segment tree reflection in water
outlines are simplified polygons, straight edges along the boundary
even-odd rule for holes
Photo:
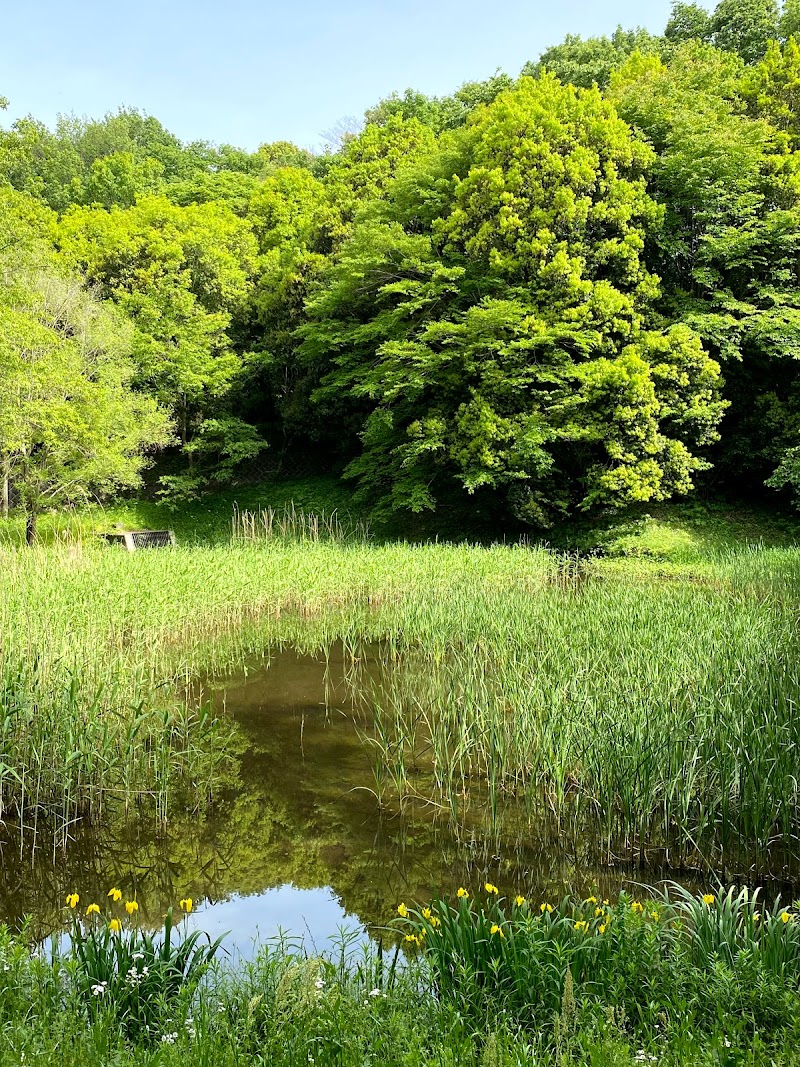
[[[486,825],[479,802],[457,828],[449,824],[445,811],[421,802],[406,802],[401,810],[381,809],[371,788],[372,770],[344,681],[345,666],[340,648],[325,659],[300,655],[289,649],[276,653],[265,667],[216,687],[214,700],[235,718],[241,732],[242,755],[236,778],[226,783],[210,816],[187,815],[158,826],[142,812],[75,826],[70,847],[54,851],[40,825],[35,843],[12,826],[7,827],[0,868],[0,920],[16,928],[29,915],[31,934],[39,940],[62,928],[65,894],[78,889],[82,901],[105,901],[109,886],[119,885],[128,900],[135,894],[141,905],[140,923],[157,926],[168,906],[188,896],[197,902],[191,923],[213,934],[230,930],[226,948],[248,954],[254,937],[270,937],[281,929],[294,936],[311,935],[317,943],[336,933],[340,924],[380,937],[399,900],[425,900],[436,894],[453,895],[459,885],[498,884],[502,891],[555,901],[569,891],[598,888],[608,896],[626,883],[626,872],[594,868],[565,844],[556,827],[531,829],[510,820],[501,832]]]

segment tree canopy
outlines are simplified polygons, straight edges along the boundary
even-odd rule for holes
[[[351,396],[364,448],[347,471],[387,510],[432,508],[453,479],[471,494],[485,487],[502,490],[515,514],[543,526],[572,507],[657,499],[691,488],[691,473],[705,464],[691,450],[712,440],[722,406],[716,396],[718,369],[688,327],[668,327],[652,309],[659,285],[642,260],[646,234],[660,214],[646,191],[644,175],[652,156],[596,90],[577,90],[546,74],[502,93],[438,152],[403,173],[397,198],[362,220],[310,304],[304,355],[322,366],[321,399]],[[422,221],[415,208],[437,189],[437,214]],[[459,168],[442,191],[441,177],[455,161]]]
[[[257,474],[259,463],[317,463],[352,479],[358,493],[381,515],[482,502],[499,517],[542,527],[573,511],[607,509],[689,493],[698,485],[761,493],[765,484],[800,488],[800,267],[800,0],[721,0],[714,9],[677,0],[662,35],[619,27],[607,36],[570,35],[527,63],[518,77],[501,72],[435,97],[411,89],[391,93],[342,127],[323,152],[268,138],[254,151],[180,140],[153,117],[127,107],[98,120],[62,116],[53,130],[29,116],[0,130],[2,220],[0,456],[19,501],[35,509],[76,495],[134,484],[157,448],[160,491],[172,499]],[[33,366],[54,391],[24,394],[18,384]],[[100,426],[115,444],[104,460],[85,435]],[[33,443],[33,410],[46,414],[50,443]],[[81,423],[92,404],[112,422]],[[38,482],[32,456],[50,457]]]

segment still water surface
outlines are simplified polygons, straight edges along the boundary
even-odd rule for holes
[[[487,879],[507,892],[556,901],[569,891],[611,895],[645,877],[632,870],[593,867],[553,831],[520,829],[492,832],[479,803],[456,830],[441,810],[426,804],[406,805],[402,811],[381,809],[374,792],[369,755],[343,678],[345,666],[341,652],[317,658],[282,649],[264,666],[214,687],[214,702],[235,719],[242,732],[243,753],[236,781],[223,790],[210,817],[179,817],[160,829],[140,818],[74,828],[71,846],[54,852],[42,834],[33,850],[29,834],[22,848],[10,827],[0,846],[0,920],[18,928],[28,915],[33,935],[42,939],[63,928],[65,894],[79,891],[82,907],[93,900],[105,904],[108,887],[118,884],[127,898],[137,895],[142,925],[158,925],[168,906],[189,895],[196,903],[188,924],[216,936],[224,932],[227,951],[248,957],[257,943],[283,933],[321,948],[343,928],[359,938],[378,937],[396,911],[397,901],[427,900],[435,894],[453,895],[460,884],[476,889]],[[658,876],[650,869],[645,876],[652,885]]]

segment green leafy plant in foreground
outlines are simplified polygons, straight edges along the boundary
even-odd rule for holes
[[[68,895],[66,903],[72,912],[70,935],[70,957],[77,992],[87,1005],[91,1015],[107,1012],[113,1016],[129,1038],[145,1038],[156,1034],[179,998],[192,994],[217,953],[223,937],[213,941],[200,930],[176,935],[177,925],[170,905],[158,934],[151,934],[141,929],[136,921],[139,906],[135,899],[124,904],[128,919],[127,925],[112,913],[103,915],[98,904],[90,903],[83,918],[78,915],[79,894]],[[110,910],[121,901],[121,890],[113,887],[109,892]],[[186,915],[192,910],[193,901],[188,897],[179,903]]]
[[[731,889],[721,896],[709,892],[697,896],[677,886],[644,902],[623,893],[615,904],[591,896],[584,900],[530,901],[521,895],[510,901],[500,896],[497,887],[487,882],[480,898],[473,900],[463,887],[455,904],[438,898],[422,908],[397,907],[406,945],[420,952],[430,965],[438,995],[458,1005],[466,1017],[478,1020],[490,1010],[523,1027],[558,1031],[576,1004],[615,1006],[635,1031],[649,1037],[665,1025],[675,1026],[687,1015],[705,1032],[729,1016],[751,1031],[776,1026],[795,1002],[800,982],[800,923],[797,911],[776,901],[770,908],[761,904],[758,891]]]

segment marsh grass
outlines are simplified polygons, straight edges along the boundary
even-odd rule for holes
[[[449,582],[510,581],[536,577],[545,555],[475,553],[442,545],[432,556],[408,546],[377,547],[325,539],[298,541],[274,540],[129,554],[94,543],[22,550],[5,548],[0,563],[0,818],[17,818],[20,832],[36,834],[40,818],[56,819],[66,832],[73,821],[112,802],[129,806],[150,802],[161,818],[176,801],[202,807],[234,747],[230,721],[215,717],[197,703],[197,678],[231,670],[280,642],[322,653],[341,638],[350,650],[389,631],[396,633],[417,583],[446,596]]]
[[[365,544],[371,540],[371,528],[367,520],[334,510],[330,512],[308,511],[291,503],[281,508],[269,507],[250,510],[234,507],[231,529],[232,541],[256,542],[275,539],[304,542],[317,542],[322,541],[345,542],[358,541]]]
[[[598,855],[645,865],[657,858],[675,866],[731,867],[780,874],[797,858],[800,805],[798,747],[800,740],[798,642],[792,574],[779,571],[784,559],[780,553],[768,568],[760,561],[728,561],[713,585],[606,580],[543,584],[533,597],[524,589],[472,589],[467,604],[429,605],[424,638],[403,654],[401,668],[385,672],[372,697],[374,724],[369,731],[384,788],[406,796],[428,790],[457,812],[482,783],[482,799],[492,814],[511,802],[539,818],[549,813],[558,819],[564,834],[592,841]]]
[[[440,806],[457,822],[469,804],[480,803],[497,826],[511,805],[532,823],[546,815],[562,835],[590,843],[598,858],[796,876],[800,827],[800,639],[796,625],[800,561],[792,549],[747,548],[717,552],[700,580],[661,580],[612,570],[524,545],[370,544],[332,518],[314,520],[297,508],[286,517],[253,517],[251,534],[221,545],[132,554],[89,543],[26,551],[4,549],[0,574],[0,784],[5,812],[35,825],[30,812],[56,813],[64,825],[111,800],[130,805],[150,796],[163,814],[181,793],[199,806],[209,796],[229,750],[230,725],[196,708],[197,677],[229,672],[281,644],[324,656],[336,641],[345,647],[349,684],[361,696],[361,734],[372,752],[376,791],[386,805],[416,796]],[[377,642],[382,662],[377,673],[364,671]]]

